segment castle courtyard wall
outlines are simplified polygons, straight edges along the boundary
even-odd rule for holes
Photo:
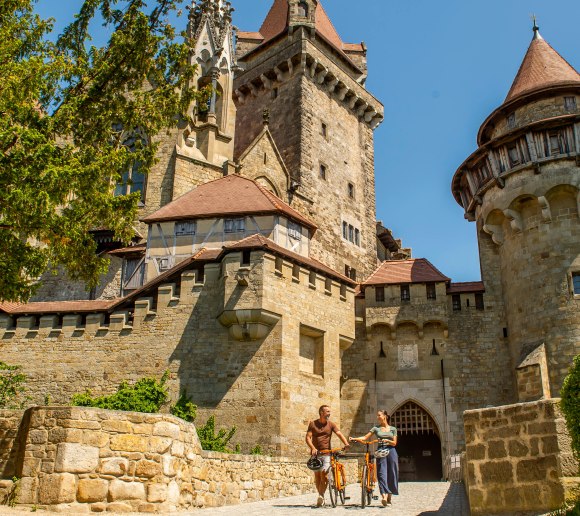
[[[241,253],[231,253],[220,263],[206,263],[203,283],[197,270],[186,270],[172,283],[160,285],[149,295],[130,303],[111,314],[39,314],[0,318],[0,353],[6,363],[22,365],[30,405],[47,403],[68,404],[72,395],[89,390],[95,395],[112,393],[124,379],[132,383],[145,376],[161,377],[166,370],[171,374],[168,383],[171,399],[175,401],[183,388],[198,406],[198,422],[215,414],[218,427],[237,427],[236,440],[247,452],[258,443],[265,450],[278,454],[304,449],[304,434],[308,420],[316,417],[318,406],[326,402],[334,406],[336,420],[340,417],[339,391],[340,346],[354,337],[352,313],[354,293],[350,287],[280,259],[281,274],[276,271],[277,260],[253,251],[250,266],[241,266]],[[323,335],[322,374],[306,374],[300,371],[300,333],[303,325]],[[246,328],[264,331],[258,335],[245,334]]]
[[[0,495],[11,497],[18,504],[64,512],[127,512],[134,511],[164,513],[196,508],[229,505],[312,492],[314,487],[311,471],[306,468],[306,457],[282,458],[263,456],[235,455],[202,451],[194,425],[169,415],[122,412],[80,407],[36,407],[27,410],[26,421],[20,431],[24,444],[20,452],[21,464],[17,472],[18,481],[0,480]],[[0,415],[0,423],[20,418],[22,412],[3,411]],[[345,461],[349,478],[356,478],[357,461]],[[0,457],[11,453],[8,442],[0,440]]]
[[[551,399],[492,408],[466,411],[464,415],[466,442],[466,459],[467,469],[464,473],[472,515],[513,514],[542,514],[560,508],[566,500],[572,499],[580,487],[579,466],[573,456],[565,421],[559,408],[559,399]]]

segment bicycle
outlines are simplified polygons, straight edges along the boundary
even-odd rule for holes
[[[351,439],[355,442],[366,445],[365,462],[362,468],[361,481],[361,507],[364,508],[372,503],[374,487],[377,481],[376,472],[376,466],[374,462],[374,456],[370,451],[370,445],[379,442],[379,440],[366,441]]]
[[[331,459],[331,466],[328,475],[328,490],[332,508],[336,507],[339,499],[342,505],[344,505],[347,498],[345,494],[346,485],[346,474],[345,467],[339,460],[342,451],[341,447],[336,449],[326,450],[320,450],[319,454],[329,454]]]

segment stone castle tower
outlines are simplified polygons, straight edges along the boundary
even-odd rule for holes
[[[520,69],[503,104],[488,117],[479,130],[478,149],[461,166],[453,178],[453,193],[458,203],[464,207],[467,220],[476,221],[483,277],[488,293],[500,296],[505,312],[505,335],[508,341],[512,362],[516,368],[529,356],[536,356],[535,361],[541,364],[543,393],[546,397],[558,395],[573,358],[580,350],[580,112],[577,105],[580,95],[580,75],[540,35],[538,28],[534,25],[534,36]],[[525,387],[520,385],[520,401],[526,400]]]
[[[312,244],[312,255],[339,271],[344,271],[353,278],[366,277],[376,266],[376,243],[373,144],[373,129],[383,120],[383,106],[363,87],[367,76],[365,44],[346,44],[341,40],[319,1],[275,0],[259,32],[237,32],[237,58],[241,69],[234,81],[237,115],[236,154],[241,154],[262,127],[262,111],[268,110],[270,118],[269,128],[284,161],[291,173],[289,179],[290,198],[321,228]]]

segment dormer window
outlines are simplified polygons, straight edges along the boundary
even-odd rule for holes
[[[305,17],[309,16],[308,15],[308,5],[306,1],[300,1],[298,5],[298,16]]]

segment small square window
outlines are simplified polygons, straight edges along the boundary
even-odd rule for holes
[[[355,192],[354,186],[353,184],[349,182],[348,185],[348,195],[350,198],[354,198],[354,190]]]
[[[565,110],[569,112],[575,111],[577,110],[577,106],[576,97],[564,97],[564,102]]]
[[[302,236],[302,227],[298,224],[291,221],[289,221],[288,224],[288,235],[291,239],[296,240],[301,240]]]
[[[272,89],[272,99],[276,99],[278,97],[279,93],[279,89],[276,87]]]
[[[354,243],[354,230],[355,228],[351,225],[349,225],[348,228],[349,229],[348,240],[353,243]]]
[[[181,221],[175,223],[175,236],[191,235],[195,235],[196,231],[196,221]]]
[[[244,250],[242,253],[242,257],[241,264],[242,266],[246,266],[251,264],[251,250]]]
[[[426,286],[426,291],[427,299],[430,300],[436,300],[437,296],[436,295],[436,287],[435,283],[427,283]]]
[[[401,285],[400,290],[401,297],[401,301],[410,301],[411,298],[410,293],[410,286],[408,285]]]
[[[519,152],[517,147],[514,143],[514,145],[508,146],[508,154],[510,162],[510,166],[515,166],[520,164],[521,162]]]
[[[359,229],[355,229],[355,241],[354,243],[358,246],[360,246],[360,233]]]
[[[321,135],[325,138],[329,137],[328,136],[328,129],[326,124],[325,123],[321,123]]]
[[[321,179],[326,180],[327,178],[327,168],[325,165],[321,164],[320,165],[319,170],[319,174]]]
[[[452,295],[452,306],[454,311],[461,311],[461,298],[459,294],[454,294],[456,295]]]
[[[573,289],[575,295],[580,295],[580,272],[572,273],[572,277]]]
[[[348,225],[347,223],[343,221],[342,226],[342,234],[344,239],[348,239]]]
[[[509,129],[513,129],[515,127],[516,123],[516,118],[515,113],[511,113],[507,118],[507,125]]]
[[[245,222],[243,218],[239,218],[235,219],[225,219],[224,224],[224,233],[233,233],[244,232],[245,228]]]
[[[351,267],[349,276],[352,280],[356,281],[357,277],[357,273],[356,269],[355,269]]]
[[[375,288],[375,301],[378,302],[384,302],[385,300],[385,293],[384,286],[380,286]]]
[[[476,293],[475,295],[475,299],[476,309],[479,310],[484,310],[484,298],[482,293]]]

